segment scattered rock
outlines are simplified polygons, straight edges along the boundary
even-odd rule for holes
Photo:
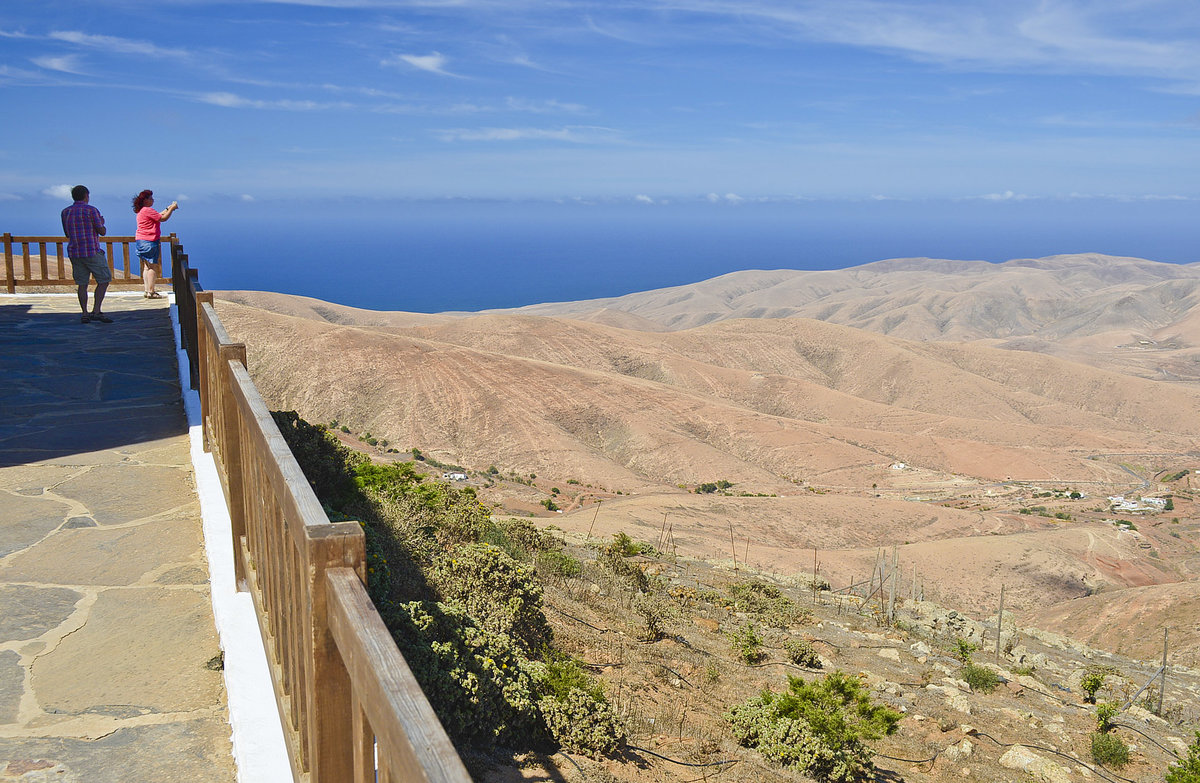
[[[1042,783],[1070,783],[1071,778],[1067,770],[1063,767],[1040,756],[1020,745],[1015,745],[1002,755],[999,761],[1000,765],[1008,769],[1018,770],[1026,773]]]
[[[942,752],[942,756],[951,762],[958,762],[971,756],[974,749],[973,743],[968,739],[964,738],[960,742],[950,746]]]

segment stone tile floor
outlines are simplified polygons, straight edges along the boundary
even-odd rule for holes
[[[0,296],[0,780],[87,782],[233,781],[235,776],[219,648],[211,610],[209,582],[167,301],[110,293],[104,305],[114,324],[81,324],[75,296]]]

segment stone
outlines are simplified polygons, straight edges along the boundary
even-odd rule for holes
[[[942,752],[942,756],[950,762],[955,763],[970,757],[973,753],[974,747],[973,743],[968,739],[964,738],[962,741],[948,747]]]
[[[64,503],[42,496],[8,495],[2,499],[4,510],[4,520],[0,527],[0,557],[26,549],[41,540],[60,526],[69,509]]]
[[[896,648],[886,647],[878,650],[877,655],[882,658],[893,661],[898,663],[900,660],[899,652]]]
[[[92,518],[100,525],[120,524],[159,515],[177,508],[198,505],[189,472],[182,468],[154,465],[98,465],[79,476],[72,478],[55,487],[56,494],[75,500],[86,506]],[[143,491],[148,487],[155,487],[153,492]]]
[[[1000,765],[1006,768],[1024,772],[1042,783],[1070,783],[1071,778],[1068,771],[1063,767],[1040,756],[1020,745],[1015,745],[1002,755],[999,761]]]
[[[77,603],[84,594],[66,588],[19,585],[0,585],[0,607],[4,608],[0,615],[0,640],[19,641],[34,639],[59,626],[74,612]]]
[[[55,649],[39,657],[32,666],[31,685],[44,710],[70,714],[96,713],[129,715],[140,711],[171,712],[221,706],[223,698],[222,675],[204,666],[219,649],[207,591],[150,587],[104,591],[93,605],[83,626],[63,639]]]
[[[15,651],[0,651],[0,725],[14,723],[18,720],[20,701],[25,691],[24,682],[25,671],[20,664],[20,657]]]
[[[235,779],[228,725],[220,717],[157,725],[146,725],[121,728],[97,740],[83,740],[67,737],[25,738],[0,738],[0,759],[8,759],[7,768],[0,768],[0,778],[16,772],[22,782],[95,783],[102,781],[119,781],[123,783],[162,783],[166,781],[231,781]]]
[[[0,574],[6,581],[80,585],[129,585],[138,581],[148,572],[163,564],[177,563],[181,565],[194,562],[201,552],[202,544],[199,525],[192,522],[184,523],[180,520],[164,520],[123,528],[105,527],[63,530],[21,553],[13,555],[0,570]],[[97,558],[98,551],[104,555]]]
[[[171,569],[159,575],[155,582],[164,585],[203,585],[209,583],[209,573],[203,564],[190,564]]]
[[[926,690],[943,694],[946,705],[950,708],[968,715],[971,715],[971,709],[970,700],[968,696],[956,687],[950,687],[934,684],[926,685]]]

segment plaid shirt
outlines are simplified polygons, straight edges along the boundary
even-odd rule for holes
[[[63,229],[69,240],[67,254],[74,258],[83,258],[103,254],[98,236],[104,225],[103,219],[98,209],[84,202],[79,201],[62,210],[61,216]]]

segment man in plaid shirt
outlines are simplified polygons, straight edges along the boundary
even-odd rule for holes
[[[99,210],[89,204],[90,196],[89,189],[82,185],[76,185],[71,192],[74,203],[61,211],[61,219],[64,233],[69,239],[67,251],[72,265],[73,276],[78,288],[78,297],[82,312],[81,323],[93,322],[112,323],[112,319],[101,312],[101,305],[111,278],[105,255],[100,246],[99,237],[106,234],[105,221]],[[93,309],[89,315],[87,287],[90,277],[94,277],[96,281]]]

